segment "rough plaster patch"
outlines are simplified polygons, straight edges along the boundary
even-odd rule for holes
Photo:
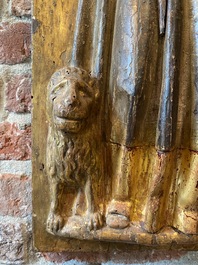
[[[193,251],[186,254],[179,260],[167,260],[155,262],[137,263],[131,263],[126,265],[132,265],[132,264],[137,265],[143,265],[141,264],[148,265],[198,265],[198,252],[194,251]],[[73,260],[69,261],[60,263],[56,263],[58,265],[90,265],[90,263],[75,261],[77,260]],[[36,265],[54,265],[55,263],[46,261],[44,258],[39,258],[39,261],[37,262],[29,263],[27,264]],[[94,265],[125,265],[127,264],[125,263],[115,263],[110,261],[110,262],[95,264],[91,264]],[[141,251],[140,254],[141,256]]]
[[[31,176],[32,171],[31,164],[31,160],[25,161],[6,160],[5,160],[0,160],[0,173],[9,174],[13,174],[22,175]]]
[[[19,127],[19,129],[24,130],[26,127],[31,125],[31,114],[29,113],[21,113],[19,114],[11,112],[10,114],[9,112],[7,119],[5,120],[11,123],[17,123]]]
[[[70,260],[72,261],[68,261],[63,263],[57,263],[55,264],[66,265],[91,265],[90,263],[86,262],[79,262],[75,260]],[[43,264],[48,265],[53,265],[56,263],[47,261],[43,258],[41,258],[38,262],[34,263],[30,263],[33,265],[45,265]],[[99,264],[91,264],[94,265],[101,265]],[[114,264],[117,265],[119,264]]]
[[[11,65],[0,65],[0,74],[3,75],[8,76],[6,75],[12,76],[18,74],[27,73],[31,73],[31,67],[30,63],[21,63],[23,64]]]

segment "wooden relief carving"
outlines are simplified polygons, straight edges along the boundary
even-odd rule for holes
[[[84,224],[89,230],[101,228],[103,224],[103,214],[99,207],[99,202],[97,199],[97,191],[94,186],[94,181],[100,183],[102,175],[102,153],[102,146],[98,127],[96,121],[96,117],[98,108],[99,92],[97,81],[90,77],[88,73],[80,68],[72,67],[65,67],[56,72],[51,79],[48,88],[48,106],[49,128],[47,144],[47,174],[49,178],[50,192],[51,201],[50,210],[47,223],[47,228],[48,232],[55,234],[59,233],[64,235],[67,232],[61,231],[68,218],[61,210],[61,197],[62,193],[72,189],[75,194],[74,202],[70,201],[69,209],[71,215],[76,222],[74,216],[79,216],[82,211],[84,215],[81,219],[79,223],[81,230]],[[86,205],[81,205],[81,200],[84,195]]]
[[[33,165],[34,175],[33,192],[35,239],[35,245],[41,250],[77,250],[80,243],[80,250],[94,250],[95,246],[103,251],[106,247],[105,242],[122,242],[130,244],[175,248],[198,249],[198,90],[198,21],[197,17],[198,5],[197,0],[132,0],[76,0],[53,4],[52,0],[42,0],[42,4],[48,7],[47,11],[39,9],[41,0],[35,0],[35,14],[38,24],[34,38],[34,144]],[[79,242],[84,239],[91,240],[86,246]],[[44,96],[40,98],[41,88]],[[41,128],[41,135],[36,131]]]

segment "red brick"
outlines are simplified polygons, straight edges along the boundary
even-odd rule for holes
[[[16,75],[12,77],[10,81],[6,84],[6,104],[5,109],[9,111],[18,112],[30,112],[31,108],[31,77],[29,74],[23,75]]]
[[[6,174],[1,174],[0,177],[0,198],[1,196],[0,205],[0,215],[7,215],[21,217],[25,217],[31,213],[31,185],[30,181],[28,177],[16,175]]]
[[[31,14],[31,1],[29,0],[13,0],[12,3],[12,14],[18,16],[30,16]]]
[[[30,127],[28,127],[24,130],[20,130],[15,123],[12,124],[8,122],[4,122],[0,123],[0,159],[3,160],[29,160],[31,156],[31,131]]]
[[[30,23],[25,23],[19,22],[21,23],[13,23],[15,24],[8,23],[4,23],[0,24],[0,63],[3,64],[15,64],[20,63],[26,60],[30,57],[30,51],[31,35],[30,37],[31,31],[31,27]]]

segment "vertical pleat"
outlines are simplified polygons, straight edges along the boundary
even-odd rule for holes
[[[167,0],[158,0],[159,14],[159,24],[160,34],[164,34],[165,33],[166,21],[166,12],[167,4]]]
[[[137,0],[133,1],[129,0],[125,1],[121,0],[117,1],[116,16],[114,28],[113,45],[110,78],[110,99],[112,103],[112,107],[111,122],[112,126],[111,141],[131,147],[133,145],[135,124],[136,124],[137,112],[137,107],[142,94],[144,81],[146,72],[146,68],[149,48],[149,43],[151,35],[150,32],[151,6],[150,1],[139,1]]]
[[[179,85],[178,78],[180,51],[180,18],[181,20],[180,0],[168,0],[167,17],[167,23],[166,28],[164,48],[163,61],[162,77],[161,88],[161,96],[160,100],[158,121],[157,130],[156,146],[159,150],[164,151],[169,151],[174,145],[176,136],[177,122],[178,101],[178,97]]]
[[[191,45],[192,49],[191,64],[192,84],[191,83],[192,94],[191,113],[192,113],[191,124],[191,144],[190,148],[194,150],[198,151],[198,2],[195,0],[191,0],[192,13],[191,20]]]
[[[102,58],[104,47],[104,40],[105,36],[104,35],[106,27],[106,10],[108,5],[108,1],[102,0],[98,0],[94,1],[90,0],[79,0],[78,5],[76,16],[76,23],[74,33],[73,47],[72,51],[71,60],[71,65],[73,66],[80,67],[88,71],[94,75],[98,78],[102,70]]]

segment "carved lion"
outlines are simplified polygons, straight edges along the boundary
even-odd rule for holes
[[[86,204],[86,210],[83,217],[89,229],[96,229],[102,226],[103,222],[102,214],[99,209],[98,204],[97,192],[96,192],[93,184],[95,181],[99,182],[102,175],[102,153],[99,129],[97,128],[98,124],[97,115],[99,108],[98,99],[99,101],[99,92],[97,80],[92,77],[85,71],[79,68],[73,67],[65,67],[54,73],[50,80],[48,87],[48,97],[47,106],[49,125],[47,144],[47,173],[50,185],[51,204],[47,222],[47,231],[54,234],[61,230],[66,222],[61,212],[61,195],[65,188],[73,188],[76,192],[76,199],[68,206],[72,208],[72,215],[78,215],[76,208],[81,203],[77,201],[83,192]]]

